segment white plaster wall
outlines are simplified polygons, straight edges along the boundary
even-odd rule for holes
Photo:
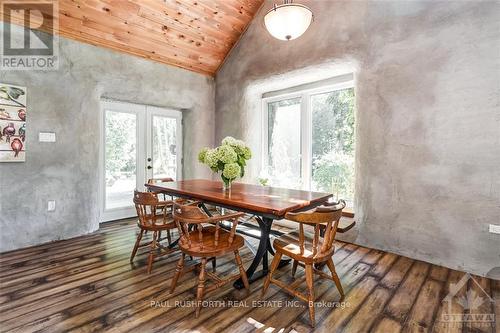
[[[261,93],[334,76],[350,71],[355,73],[357,114],[356,191],[356,212],[357,228],[345,237],[357,243],[445,266],[498,278],[500,263],[500,236],[488,233],[488,223],[500,223],[500,3],[488,1],[299,1],[313,8],[315,20],[308,31],[300,38],[291,42],[284,42],[270,38],[263,25],[263,15],[272,6],[270,0],[260,11],[216,77],[216,141],[229,134],[247,140],[256,153],[246,180],[252,182],[260,170]]]
[[[55,240],[68,238],[91,232],[98,228],[98,164],[99,142],[99,99],[103,97],[142,104],[182,109],[184,121],[183,135],[184,145],[184,178],[210,177],[210,172],[197,162],[197,151],[203,146],[214,145],[214,112],[215,84],[212,78],[169,66],[67,39],[60,38],[60,65],[58,71],[0,71],[0,82],[23,86],[28,88],[27,149],[26,163],[0,163],[0,252]],[[57,142],[53,144],[37,142],[39,131],[56,132]],[[49,199],[56,200],[56,212],[47,212],[47,203]]]

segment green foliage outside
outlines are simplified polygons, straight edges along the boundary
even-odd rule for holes
[[[311,96],[312,116],[312,177],[314,190],[330,192],[351,203],[354,195],[354,151],[355,147],[354,126],[354,113],[355,101],[353,87],[328,93]]]
[[[158,178],[169,177],[176,179],[177,160],[176,153],[177,148],[176,143],[176,129],[177,121],[172,118],[157,116],[152,117],[152,141],[153,177]]]
[[[112,112],[108,111],[106,115],[105,129],[106,133],[106,146],[105,144],[106,163],[105,167],[106,171],[106,183],[110,186],[120,177],[122,173],[134,173],[136,161],[136,120],[134,115],[130,114]]]

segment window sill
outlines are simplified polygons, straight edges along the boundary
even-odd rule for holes
[[[340,220],[337,231],[339,233],[344,233],[348,231],[354,227],[356,223],[356,221],[351,217],[343,216]]]
[[[354,218],[355,215],[353,210],[348,208],[344,208],[344,210],[342,212],[342,216],[349,218]]]

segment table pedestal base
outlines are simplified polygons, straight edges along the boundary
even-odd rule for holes
[[[270,241],[270,237],[273,220],[272,218],[254,216],[259,225],[260,233],[260,237],[257,237],[250,234],[248,235],[252,237],[259,238],[259,244],[254,258],[250,266],[246,271],[249,284],[266,276],[269,272],[268,253],[274,256],[275,254]],[[232,283],[236,289],[242,289],[245,287],[241,278]],[[290,263],[291,259],[282,259],[277,267],[280,268]],[[201,203],[200,206],[209,216],[213,216],[204,203]],[[262,262],[262,270],[256,271],[257,267]],[[274,232],[280,235],[282,233]]]
[[[268,265],[268,253],[274,254],[269,237],[271,232],[271,227],[274,220],[269,218],[263,217],[264,218],[255,217],[259,225],[261,232],[258,249],[256,254],[250,266],[246,271],[247,276],[249,283],[251,283],[264,277],[269,273]],[[241,278],[234,282],[233,286],[237,289],[243,289],[244,287]],[[282,267],[286,265],[290,262],[290,258],[286,260],[281,260],[278,268]],[[262,261],[262,270],[256,271],[257,267]]]

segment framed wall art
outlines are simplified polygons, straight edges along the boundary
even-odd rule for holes
[[[0,83],[0,162],[24,162],[26,155],[26,134],[27,94],[26,87],[15,86],[8,84]]]

